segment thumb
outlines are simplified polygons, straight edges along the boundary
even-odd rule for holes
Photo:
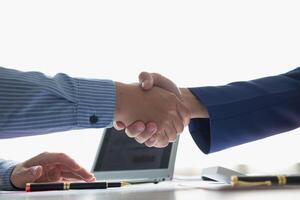
[[[166,77],[158,73],[151,73],[151,74],[153,81],[153,85],[164,89],[174,94],[179,98],[181,99],[181,93],[179,89],[175,83]]]
[[[154,83],[153,78],[151,74],[147,72],[141,72],[139,75],[139,82],[141,85],[141,86],[144,90],[148,90],[152,88],[154,85]]]
[[[38,165],[37,166],[33,166],[29,168],[25,168],[20,172],[19,173],[19,179],[17,187],[24,188],[26,184],[26,183],[30,183],[34,182],[42,176],[42,172],[43,170],[42,166]]]
[[[141,72],[139,76],[139,81],[141,85],[141,86],[144,90],[148,90],[155,86],[166,90],[174,94],[180,99],[181,99],[181,93],[176,84],[169,79],[158,73],[155,73]]]

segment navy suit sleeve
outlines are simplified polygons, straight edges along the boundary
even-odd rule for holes
[[[234,146],[260,139],[277,134],[295,129],[300,126],[300,67],[287,73],[276,76],[268,77],[250,81],[240,82],[236,82],[223,86],[189,88],[197,99],[206,106],[209,114],[209,119],[192,119],[189,128],[191,134],[198,147],[205,153],[210,153],[222,150]]]

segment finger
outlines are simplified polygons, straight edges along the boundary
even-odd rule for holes
[[[81,168],[81,169],[77,171],[73,171],[73,173],[75,173],[81,177],[82,177],[82,179],[86,181],[90,181],[95,179],[95,177],[92,173],[88,172],[85,168]]]
[[[164,134],[166,135],[168,143],[171,142],[175,141],[177,136],[177,131],[174,125],[173,124],[175,123],[171,122],[174,120],[170,121],[169,122],[167,126],[166,126],[164,130]]]
[[[124,130],[122,129],[126,128],[125,124],[119,121],[115,121],[114,120],[113,125],[116,130]]]
[[[172,120],[172,124],[173,126],[176,130],[177,135],[176,136],[183,132],[184,128],[184,123],[181,118],[182,117],[176,117]],[[176,137],[174,141],[173,142],[175,141],[177,137]]]
[[[76,181],[81,180],[79,181],[85,180],[80,176],[71,172],[62,172],[61,175],[64,180],[68,180],[75,179]]]
[[[183,126],[182,122],[178,119],[174,119],[172,120],[172,124],[173,128],[177,131],[174,133],[165,132],[168,134],[169,142],[175,142],[177,138],[177,134],[178,136],[182,131],[184,126]]]
[[[90,181],[95,179],[95,177],[92,173],[88,172],[85,168],[81,168],[80,170],[72,170],[64,166],[62,166],[62,173],[72,173],[77,175],[81,177],[81,179],[85,180],[86,181]]]
[[[30,165],[28,164],[37,165],[47,166],[51,165],[60,164],[65,166],[69,168],[69,169],[76,170],[74,171],[81,169],[81,166],[77,163],[71,158],[67,155],[63,153],[51,153],[45,152],[35,157],[30,159],[31,160],[26,161],[26,165]],[[33,163],[37,163],[36,164],[31,164]]]
[[[142,88],[146,90],[148,90],[152,88],[153,86],[153,79],[151,74],[147,72],[141,72],[139,75],[139,83],[140,83]]]
[[[42,166],[33,166],[29,168],[23,168],[19,170],[21,171],[15,172],[17,173],[13,175],[13,181],[14,185],[18,188],[25,188],[26,183],[36,182],[36,180],[37,180],[42,176],[43,170]]]
[[[145,131],[140,134],[136,137],[136,141],[137,141],[142,144],[143,143],[145,142],[153,136],[157,131],[157,127],[156,123],[152,122],[148,122],[146,126],[146,127]]]
[[[148,147],[153,147],[157,141],[158,135],[158,133],[155,134],[149,139],[145,142],[145,145]]]
[[[85,179],[79,175],[75,173],[69,172],[62,172],[61,175],[64,180],[68,180],[77,181],[75,180],[79,181],[83,181],[81,180],[88,182],[92,182],[96,180],[96,178],[94,177],[90,179]]]
[[[169,142],[168,142],[169,140],[164,130],[163,132],[161,132],[158,136],[157,141],[154,146],[158,148],[162,148],[167,146]]]
[[[144,122],[140,121],[137,121],[127,127],[125,130],[127,136],[131,138],[134,138],[141,134],[145,129],[146,128]]]

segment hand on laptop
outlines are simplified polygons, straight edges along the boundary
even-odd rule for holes
[[[46,152],[38,155],[24,162],[17,164],[12,173],[10,179],[12,184],[17,188],[21,189],[25,188],[25,183],[42,182],[51,182],[75,180],[82,180],[87,182],[91,182],[96,180],[94,176],[83,168],[78,164],[74,160],[68,156],[62,153],[50,153]]]
[[[155,143],[156,147],[165,147],[170,142],[175,142],[177,134],[182,132],[185,126],[189,123],[190,117],[189,111],[178,97],[174,94],[164,89],[157,87],[152,87],[152,89],[148,91],[143,90],[138,84],[125,84],[116,82],[117,94],[115,121],[122,122],[126,127],[137,121],[142,124],[146,121],[148,130],[151,136],[149,137],[143,137],[139,134],[127,131],[128,136],[136,139],[140,143],[146,142],[150,137],[157,132],[159,136],[159,140]]]

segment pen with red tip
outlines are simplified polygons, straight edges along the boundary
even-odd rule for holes
[[[61,182],[59,183],[27,183],[25,189],[26,192],[37,191],[43,191],[58,190],[83,189],[104,189],[118,187],[123,187],[129,185],[129,183],[127,182],[92,182],[88,183],[84,182]]]

